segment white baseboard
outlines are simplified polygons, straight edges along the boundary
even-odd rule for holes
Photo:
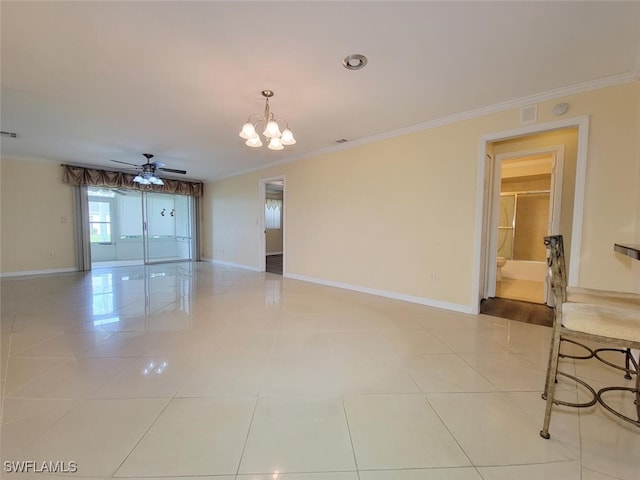
[[[36,275],[64,273],[76,272],[79,270],[75,267],[69,267],[65,268],[54,269],[36,270],[28,271],[8,272],[4,272],[0,273],[0,278],[14,277]]]
[[[285,273],[284,276],[288,278],[349,290],[404,301],[447,310],[470,314],[474,313],[472,306],[439,301],[423,297],[419,297],[383,290],[373,289],[366,287],[321,279],[295,274]]]
[[[283,254],[283,251],[280,251],[276,252],[268,252],[267,251],[266,256],[275,255],[279,255]]]
[[[227,266],[237,268],[259,272],[258,267],[247,265],[230,262],[217,259],[205,258],[204,256],[201,261],[203,261],[219,265]]]

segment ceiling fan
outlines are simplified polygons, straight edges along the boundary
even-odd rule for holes
[[[138,171],[138,175],[132,180],[135,182],[144,185],[154,184],[157,185],[164,185],[164,183],[155,172],[159,171],[180,174],[187,174],[186,170],[182,170],[167,168],[164,167],[165,164],[157,161],[151,162],[151,160],[154,156],[153,154],[145,153],[143,155],[147,160],[147,162],[141,165],[134,164],[117,160],[110,160],[114,162],[133,166]]]

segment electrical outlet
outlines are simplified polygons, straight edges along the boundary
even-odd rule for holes
[[[432,280],[432,281],[437,279],[437,276],[435,272],[431,272],[429,275],[429,279]]]

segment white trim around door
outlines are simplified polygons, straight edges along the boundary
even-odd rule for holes
[[[282,182],[283,190],[283,201],[281,217],[281,226],[283,234],[283,265],[283,276],[286,271],[286,256],[285,252],[286,248],[286,204],[287,200],[286,191],[286,177],[283,175],[259,179],[259,186],[258,203],[260,215],[259,216],[259,227],[258,231],[259,239],[259,250],[258,267],[257,271],[262,272],[266,272],[266,237],[265,214],[266,188],[267,184],[277,182]]]
[[[486,184],[494,181],[495,173],[494,165],[487,165],[487,155],[491,153],[490,146],[492,142],[504,140],[534,134],[569,128],[577,127],[578,131],[577,161],[576,170],[574,202],[574,210],[572,224],[571,257],[568,280],[569,286],[576,286],[578,281],[582,234],[588,141],[589,119],[588,115],[584,115],[541,124],[527,126],[515,129],[487,134],[480,137],[477,184],[476,216],[472,292],[471,304],[473,313],[478,313],[480,308],[480,302],[484,296],[487,282],[487,271],[491,255],[487,255],[487,244],[492,236],[488,234],[487,222],[491,220],[491,213],[493,205],[493,196],[486,196]]]

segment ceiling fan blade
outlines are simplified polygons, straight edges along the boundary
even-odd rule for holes
[[[185,170],[180,170],[168,168],[164,168],[160,167],[157,169],[166,172],[181,174],[185,174],[188,172]]]
[[[135,167],[139,167],[139,165],[133,164],[128,162],[118,161],[120,160],[115,160],[111,159],[110,161],[118,163],[130,165]]]

